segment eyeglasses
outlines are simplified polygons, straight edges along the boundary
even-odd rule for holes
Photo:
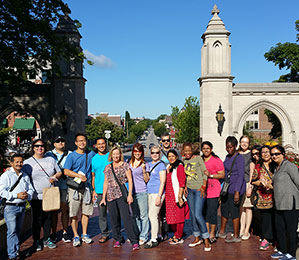
[[[252,157],[253,156],[259,155],[259,152],[255,152],[257,153],[252,153]]]
[[[270,151],[264,151],[266,152],[261,152],[261,154],[270,154]]]
[[[39,148],[40,147],[45,148],[45,145],[34,145],[35,148]]]
[[[282,154],[283,153],[271,153],[271,156],[278,156]]]
[[[160,152],[151,152],[151,154],[160,154]]]
[[[63,140],[56,140],[55,143],[65,143],[65,141]]]
[[[162,142],[170,142],[170,139],[162,139]]]

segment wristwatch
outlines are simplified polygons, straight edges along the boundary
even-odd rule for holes
[[[214,178],[214,177],[213,173],[211,176],[210,174],[210,178]]]

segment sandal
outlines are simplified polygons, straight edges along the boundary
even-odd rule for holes
[[[216,237],[211,237],[213,238],[209,238],[210,243],[212,244],[216,242],[217,242],[217,241]]]
[[[103,243],[107,242],[109,238],[104,236],[102,237],[98,240],[99,243]]]

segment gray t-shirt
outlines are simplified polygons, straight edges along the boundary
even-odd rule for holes
[[[207,176],[203,173],[206,169],[206,167],[204,163],[202,158],[199,156],[193,158],[188,160],[184,159],[185,170],[186,176],[187,181],[186,182],[187,187],[191,189],[200,189],[203,184],[203,180],[207,180]]]
[[[245,173],[244,177],[247,184],[248,183],[250,179],[250,167],[251,157],[251,153],[249,152],[245,154],[240,154],[243,156],[245,164]]]
[[[45,157],[41,159],[35,159],[31,157],[24,161],[24,164],[22,170],[23,171],[29,175],[32,181],[33,186],[35,190],[34,194],[33,199],[37,199],[42,200],[43,187],[44,188],[51,187],[51,183],[49,181],[49,177],[53,176],[56,172],[60,172],[61,171],[55,160],[51,157]]]

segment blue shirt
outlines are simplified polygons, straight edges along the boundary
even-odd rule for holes
[[[92,171],[95,175],[95,179],[94,183],[95,187],[95,192],[98,194],[102,194],[103,192],[103,187],[105,175],[104,174],[104,170],[107,165],[111,163],[108,160],[109,153],[105,154],[106,155],[101,155],[97,153],[92,159]]]
[[[88,180],[90,181],[91,179],[91,166],[92,158],[94,157],[95,153],[94,151],[90,151],[87,155],[87,162],[86,159],[86,153],[82,154],[80,154],[75,151],[74,151],[70,154],[69,154],[64,165],[64,168],[67,169],[71,170],[77,173],[79,173],[79,171],[83,172]]]
[[[166,170],[166,168],[164,163],[162,163],[158,162],[154,164],[152,162],[148,162],[146,166],[146,171],[148,172],[158,163],[159,163],[153,170],[150,175],[150,179],[147,184],[147,187],[148,193],[155,194],[156,194],[159,192],[160,184],[160,172],[164,170],[165,172]]]
[[[24,200],[16,198],[18,193],[26,191],[28,194],[28,199],[26,200],[31,200],[33,196],[34,192],[34,189],[30,181],[30,180],[29,176],[25,173],[23,172],[19,173],[22,174],[22,178],[21,178],[19,183],[18,184],[12,192],[9,191],[11,188],[16,182],[19,176],[17,174],[13,168],[12,166],[11,168],[3,173],[0,178],[0,197],[8,199],[7,200],[7,202],[14,203],[21,203],[25,202]]]
[[[63,158],[64,152],[62,155],[55,150],[57,149],[53,149],[53,150],[46,153],[45,156],[46,157],[52,157],[55,161],[56,159],[57,165],[63,156],[62,160],[58,166],[62,169],[64,168],[64,165],[66,160],[68,156],[71,152],[70,150]],[[68,186],[66,184],[66,180],[62,178],[60,178],[58,184],[60,189],[63,190],[67,190],[68,188]]]

